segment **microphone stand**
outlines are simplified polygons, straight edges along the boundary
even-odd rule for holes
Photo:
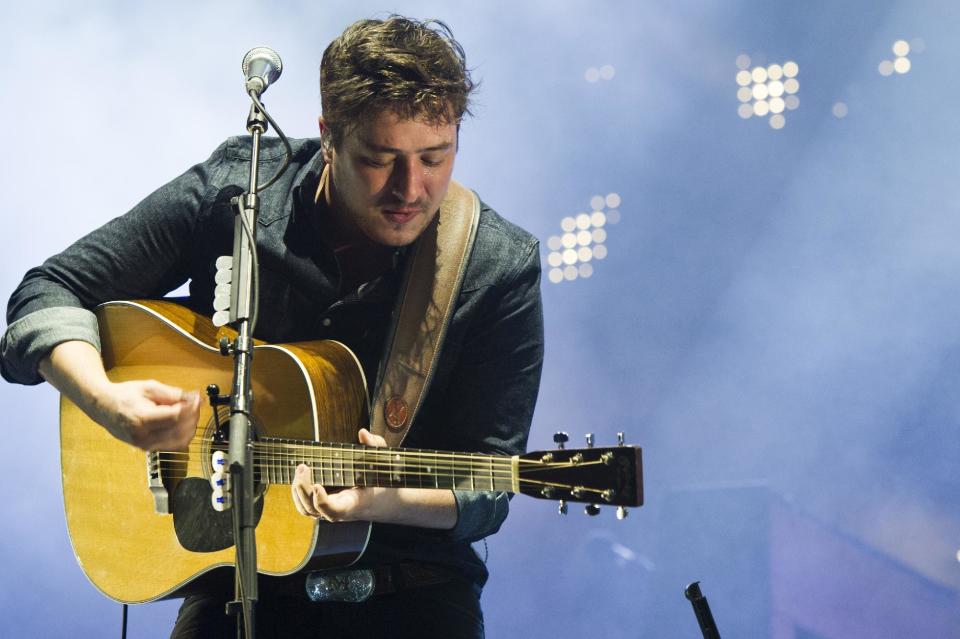
[[[257,190],[260,138],[267,128],[267,120],[254,103],[247,120],[247,130],[253,136],[248,191],[234,200],[236,211],[231,299],[231,312],[235,314],[236,339],[228,349],[234,358],[234,373],[230,403],[229,440],[230,486],[236,559],[235,600],[227,604],[227,612],[238,617],[237,631],[239,639],[255,639],[255,605],[258,598],[255,530],[256,524],[251,422],[253,398],[250,376],[253,354],[251,316],[256,314],[253,286],[255,262],[253,252],[255,243],[256,219],[260,204]]]

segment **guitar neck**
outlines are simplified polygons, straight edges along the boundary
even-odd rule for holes
[[[274,484],[292,484],[297,465],[304,464],[312,467],[315,481],[329,487],[400,487],[519,492],[518,458],[514,457],[444,451],[401,448],[375,448],[362,445],[267,438],[262,438],[254,444],[254,465],[257,482]]]

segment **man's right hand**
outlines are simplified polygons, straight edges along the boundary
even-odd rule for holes
[[[113,383],[107,378],[99,352],[91,344],[80,341],[68,341],[58,345],[38,364],[41,375],[92,419],[102,426],[116,438],[145,450],[176,450],[186,448],[195,433],[199,415],[200,393],[189,392],[151,380]]]
[[[152,380],[109,383],[97,389],[88,415],[108,430],[114,437],[145,450],[177,450],[186,448],[194,435],[199,418],[200,394],[194,391],[190,392]]]

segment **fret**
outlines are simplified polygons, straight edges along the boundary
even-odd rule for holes
[[[330,446],[333,448],[331,460],[331,464],[332,486],[342,486],[342,465],[340,461],[341,455],[341,448],[342,444],[338,443],[334,443]]]
[[[489,473],[490,485],[489,490],[495,490],[495,484],[494,459],[492,456],[488,458],[489,462],[490,469]]]
[[[276,483],[275,455],[275,451],[273,447],[265,448],[265,461],[267,472],[267,483],[270,484]]]
[[[349,459],[348,461],[345,455],[345,461],[348,465],[348,486],[359,486],[355,465],[355,459],[356,449],[353,445],[347,449],[349,453]]]
[[[391,480],[391,485],[397,487],[404,487],[403,466],[402,458],[399,453],[395,453],[390,456]]]
[[[321,450],[318,458],[318,462],[320,467],[320,481],[318,482],[326,486],[331,486],[333,481],[332,462],[329,456],[329,452],[325,452]]]

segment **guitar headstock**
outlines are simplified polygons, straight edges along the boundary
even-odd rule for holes
[[[587,514],[598,513],[597,505],[619,506],[618,516],[625,516],[625,507],[637,507],[643,504],[641,447],[620,445],[606,448],[592,448],[592,435],[587,437],[588,449],[568,449],[563,446],[568,439],[565,433],[558,433],[554,439],[559,445],[558,450],[530,452],[520,457],[519,468],[520,490],[523,494],[537,498],[561,501],[561,513],[566,513],[565,502],[588,503]]]

